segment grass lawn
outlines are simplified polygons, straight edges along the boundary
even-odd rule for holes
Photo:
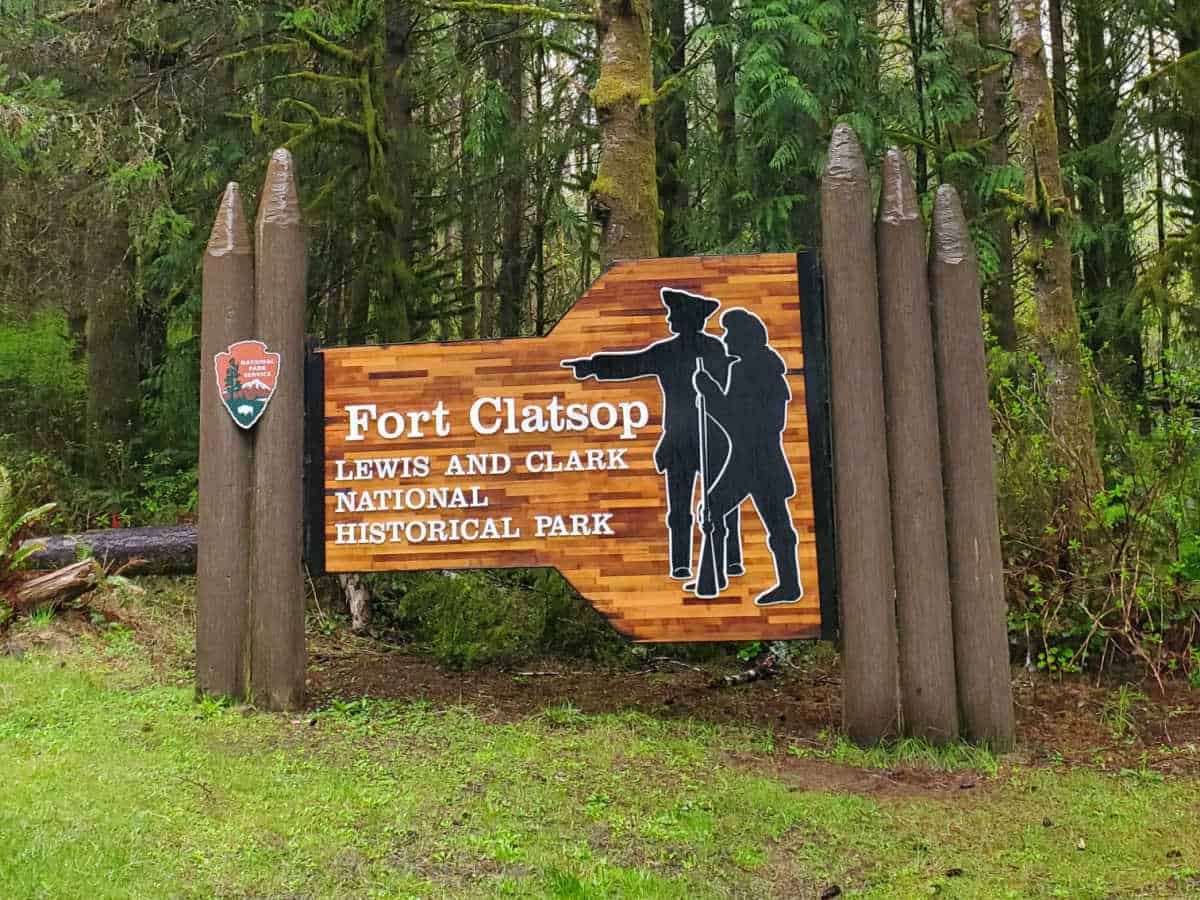
[[[832,738],[827,750],[795,749],[769,731],[654,718],[638,712],[585,715],[569,704],[552,707],[515,721],[496,723],[481,710],[364,699],[334,703],[297,719],[194,701],[185,655],[171,655],[136,630],[116,624],[47,642],[18,655],[0,655],[0,898],[203,897],[817,897],[834,892],[863,897],[1167,897],[1200,893],[1200,781],[1139,770],[1118,773],[1033,767],[966,751],[931,754],[899,782],[873,765],[896,765],[896,754],[860,754]],[[16,626],[54,632],[54,623]]]

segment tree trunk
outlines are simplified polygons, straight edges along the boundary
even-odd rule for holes
[[[475,269],[477,256],[475,173],[473,161],[465,150],[466,138],[469,131],[471,104],[471,73],[469,68],[464,67],[464,75],[459,94],[459,124],[460,176],[459,193],[461,241],[460,322],[461,337],[465,340],[475,339],[477,332],[476,274]],[[470,25],[465,21],[459,26],[458,41],[458,51],[461,59],[466,59],[473,42]]]
[[[1003,208],[992,208],[988,215],[988,228],[997,251],[998,263],[996,275],[985,287],[985,304],[990,315],[993,332],[1000,347],[1010,352],[1015,351],[1017,344],[1013,279],[1013,245],[1011,225]],[[997,65],[988,65],[981,77],[980,84],[983,134],[988,138],[987,163],[997,169],[1009,164],[1008,135],[1006,122],[1004,74]],[[979,10],[979,31],[981,43],[989,47],[999,47],[1002,39],[996,0],[982,0]]]
[[[517,19],[511,19],[499,26],[505,36],[501,52],[501,82],[509,102],[509,122],[503,150],[502,193],[503,222],[502,227],[498,322],[501,337],[519,336],[521,324],[521,309],[524,296],[528,270],[524,260],[523,245],[525,217],[525,184],[526,176],[524,136],[524,76],[523,43]]]
[[[901,708],[904,734],[943,744],[956,739],[959,732],[943,487],[938,406],[924,228],[914,182],[904,155],[890,148],[884,158],[876,233],[876,245],[888,467],[890,487]]]
[[[659,216],[655,163],[654,100],[648,0],[597,0],[600,76],[592,96],[601,128],[601,158],[597,176],[591,187],[593,202],[603,225],[602,254],[604,265],[621,258],[657,257]]]
[[[828,328],[833,465],[837,480],[836,505],[837,574],[841,623],[844,723],[851,740],[866,746],[895,733],[899,712],[896,611],[885,406],[877,292],[876,250],[871,211],[871,180],[861,148],[850,126],[839,124],[834,129],[821,186],[822,251]]]
[[[488,206],[482,213],[480,233],[484,243],[481,258],[481,285],[478,338],[493,338],[497,336],[497,290],[495,241],[493,235],[496,222],[495,209],[490,203],[495,197],[485,196]]]
[[[1131,236],[1125,208],[1124,167],[1118,111],[1118,86],[1106,45],[1104,12],[1094,0],[1081,0],[1077,4],[1078,114],[1080,151],[1080,209],[1091,235],[1084,252],[1085,309],[1090,313],[1087,341],[1096,353],[1102,374],[1126,396],[1139,397],[1143,387],[1143,372],[1140,311],[1127,309],[1135,278]]]
[[[977,95],[974,89],[978,59],[980,55],[977,16],[975,0],[945,0],[943,8],[943,29],[951,61],[957,71],[972,87],[972,99]],[[955,186],[961,198],[969,220],[974,220],[977,209],[974,186],[976,167],[973,161],[959,160],[945,163],[943,180]],[[948,150],[957,153],[972,151],[980,136],[976,105],[971,115],[960,121],[947,123]]]
[[[974,299],[979,293],[979,276],[967,224],[952,186],[939,187],[933,213],[929,272],[942,463],[957,687],[963,727],[969,740],[989,743],[994,750],[1009,750],[1015,737],[1007,634],[1002,553],[999,530],[985,351],[980,317]]]
[[[1109,286],[1105,307],[1115,326],[1110,351],[1121,384],[1130,398],[1141,398],[1145,388],[1145,365],[1142,337],[1143,318],[1141,304],[1132,297],[1137,278],[1129,220],[1127,216],[1124,183],[1123,159],[1118,142],[1113,148],[1116,155],[1114,171],[1106,173],[1101,188],[1106,220]],[[1129,308],[1130,302],[1138,305]]]
[[[481,269],[479,323],[478,337],[483,338],[497,337],[498,311],[497,295],[496,256],[499,193],[496,188],[497,172],[493,160],[485,160],[481,163],[484,170],[480,174],[480,188],[477,193],[479,205],[479,237],[481,244]],[[489,82],[500,82],[500,49],[495,40],[489,40],[484,50],[484,73]],[[485,31],[485,35],[490,36],[490,32]]]
[[[1112,121],[1107,86],[1103,23],[1089,7],[1087,0],[1076,4],[1076,26],[1078,38],[1076,44],[1078,105],[1077,114],[1080,156],[1078,166],[1080,177],[1078,192],[1080,216],[1090,236],[1082,251],[1084,336],[1092,350],[1098,353],[1107,339],[1102,304],[1106,289],[1106,257],[1103,238],[1104,226],[1100,195],[1101,167],[1098,148],[1111,130]]]
[[[1166,228],[1164,172],[1164,162],[1157,95],[1151,95],[1151,106],[1152,136],[1155,182],[1154,190],[1156,237],[1157,251],[1161,254],[1166,246]],[[1170,362],[1170,309],[1165,290],[1160,301],[1159,316],[1159,378],[1163,401],[1169,410],[1170,398],[1168,389]],[[1155,29],[1151,26],[1148,30],[1148,56],[1152,66],[1156,58],[1155,39]]]
[[[1200,99],[1193,95],[1186,98],[1180,97],[1180,106],[1187,102],[1188,106],[1179,118],[1179,134],[1183,173],[1189,184],[1190,201],[1189,206],[1190,222],[1200,223]],[[1175,29],[1180,58],[1200,51],[1200,12],[1194,0],[1176,0],[1174,13]],[[1200,253],[1192,253],[1191,273],[1193,298],[1200,297]]]
[[[1069,105],[1067,68],[1065,46],[1065,33],[1062,0],[1049,0],[1048,4],[1051,41],[1051,73],[1054,101],[1053,105],[1060,153],[1068,153],[1071,147],[1070,138]],[[1070,184],[1065,186],[1068,201],[1071,200]]]
[[[687,159],[688,137],[686,96],[670,80],[679,75],[685,64],[685,0],[656,0],[654,7],[655,42],[659,52],[655,82],[658,87],[667,86],[667,96],[658,104],[656,130],[658,182],[663,216],[661,248],[663,256],[678,256],[687,253],[686,240],[683,231],[689,200],[687,183],[683,169]]]
[[[1072,293],[1070,248],[1068,235],[1070,214],[1064,192],[1050,83],[1047,79],[1039,0],[1012,0],[1013,89],[1019,113],[1019,137],[1025,165],[1025,220],[1028,227],[1029,260],[1036,308],[1035,337],[1045,374],[1053,452],[1067,473],[1063,487],[1067,508],[1064,539],[1076,533],[1084,517],[1094,492],[1102,486],[1090,397],[1087,393],[1080,351],[1080,331]]]
[[[554,189],[560,189],[561,175],[569,152],[566,148],[560,156],[558,166],[552,172],[546,159],[544,94],[546,73],[545,43],[539,26],[534,89],[537,143],[537,168],[539,173],[535,219],[533,231],[534,271],[535,275],[533,316],[534,332],[538,337],[544,335],[546,328],[546,275],[545,256],[546,222]]]
[[[735,199],[739,183],[737,165],[738,152],[736,118],[737,75],[732,44],[723,42],[715,47],[713,55],[716,90],[716,109],[715,114],[718,151],[718,171],[716,175],[716,206],[719,232],[718,238],[721,243],[728,243],[735,237],[738,227]],[[714,28],[729,29],[732,0],[710,0],[710,19]]]
[[[918,114],[919,141],[914,148],[916,181],[918,193],[923,196],[928,190],[929,182],[927,151],[928,132],[925,100],[924,73],[921,59],[924,49],[924,39],[922,26],[917,14],[916,0],[907,0],[906,5],[910,58],[914,83],[914,93]]]
[[[384,109],[387,132],[386,152],[389,180],[386,195],[379,200],[383,207],[381,214],[387,221],[386,235],[387,255],[381,262],[384,268],[380,285],[383,302],[378,315],[380,340],[385,342],[411,340],[417,281],[414,272],[414,222],[416,211],[414,177],[417,138],[414,120],[414,103],[408,70],[411,53],[410,42],[413,29],[412,6],[404,0],[393,0],[387,6],[384,64]]]
[[[580,226],[580,245],[578,294],[586,292],[592,280],[593,242],[595,227],[590,217],[583,217]],[[593,166],[592,145],[589,141],[582,149],[581,169],[585,179],[593,179]]]
[[[109,448],[116,443],[129,444],[137,430],[139,415],[140,374],[137,351],[139,343],[137,304],[124,258],[128,247],[127,224],[122,216],[96,223],[85,244],[85,256],[91,260],[88,270],[92,275],[85,290],[91,291],[86,344],[88,376],[87,411],[89,469],[97,476],[110,470]]]

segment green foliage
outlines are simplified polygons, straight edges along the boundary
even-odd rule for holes
[[[21,541],[26,531],[46,518],[55,509],[55,504],[51,503],[23,511],[17,504],[7,469],[0,465],[0,586],[22,566],[35,549],[36,544],[21,548]]]
[[[331,0],[324,3],[306,5],[284,13],[280,18],[280,26],[285,29],[306,29],[333,37],[340,40],[350,38],[368,29],[378,21],[383,12],[384,3],[380,0]]]
[[[470,109],[470,116],[463,146],[464,153],[479,161],[494,158],[501,152],[505,141],[505,128],[509,121],[511,112],[508,99],[500,84],[492,79],[484,79],[473,88]]]
[[[0,406],[5,413],[0,422],[0,432],[19,435],[22,444],[30,449],[64,451],[64,437],[77,434],[85,400],[86,382],[83,366],[77,356],[75,343],[69,332],[66,317],[58,310],[46,310],[27,317],[0,317]]]
[[[51,116],[62,96],[62,84],[59,79],[40,77],[30,78],[11,74],[6,66],[0,63],[0,177],[12,174],[29,174],[38,163],[36,152],[43,148]]]
[[[428,640],[433,653],[441,664],[456,668],[467,668],[484,664],[508,662],[533,650],[541,628],[536,612],[517,592],[501,589],[495,581],[482,574],[466,573],[452,577],[431,575],[419,579],[404,594],[399,609],[400,617],[415,622],[419,634]]]
[[[739,141],[745,154],[737,170],[737,218],[742,224],[736,250],[790,250],[816,242],[815,209],[817,180],[824,160],[824,147],[834,124],[843,118],[852,122],[870,152],[877,148],[879,132],[874,118],[862,114],[871,88],[869,71],[874,37],[862,26],[859,6],[851,0],[758,0],[741,6],[734,15],[740,65],[738,80]],[[710,249],[722,243],[699,223],[696,242]],[[718,219],[720,210],[705,210],[710,220]]]
[[[546,654],[616,663],[629,662],[628,646],[555,570],[535,569],[385,577],[372,578],[376,620],[391,621],[395,626],[412,634],[417,642],[427,645],[441,664],[457,668],[504,664]]]
[[[1096,389],[1099,429],[1104,450],[1105,486],[1093,497],[1083,538],[1064,544],[1059,535],[1056,485],[1068,476],[1050,448],[1053,440],[1040,387],[1041,371],[1035,359],[994,353],[993,365],[997,371],[992,409],[997,425],[998,475],[1001,526],[1012,630],[1027,638],[1027,655],[1042,670],[1058,673],[1131,661],[1158,675],[1171,671],[1194,672],[1199,659],[1189,652],[1200,624],[1200,508],[1190,499],[1200,493],[1200,429],[1190,408],[1178,400],[1200,388],[1200,370],[1175,370],[1167,402],[1131,414],[1108,390]]]
[[[1137,704],[1146,702],[1148,698],[1140,689],[1130,684],[1122,684],[1116,689],[1110,692],[1105,699],[1100,716],[1101,722],[1109,729],[1114,740],[1121,740],[1132,735],[1136,727],[1136,720],[1134,716],[1134,709]]]
[[[35,628],[39,628],[47,626],[53,621],[54,615],[54,609],[53,605],[45,605],[37,609],[30,613],[26,620],[29,627]]]
[[[1200,790],[1193,779],[1134,769],[1117,776],[1080,766],[1062,772],[1023,764],[997,772],[970,747],[939,751],[908,742],[868,756],[825,737],[820,744],[846,756],[843,765],[780,759],[759,749],[773,738],[768,732],[636,714],[586,715],[562,705],[513,721],[499,721],[493,710],[363,698],[342,698],[305,717],[244,715],[214,700],[195,702],[185,651],[165,669],[155,668],[163,650],[135,635],[120,655],[109,653],[107,637],[83,638],[75,651],[0,655],[0,755],[7,773],[0,810],[0,896],[102,896],[119,892],[135,897],[249,895],[337,898],[362,896],[587,897],[683,900],[815,894],[825,884],[876,897],[1103,897],[1185,894],[1200,844],[1194,821]],[[971,791],[947,789],[941,770],[983,772],[988,781]],[[917,768],[917,778],[888,777],[886,770]]]
[[[788,747],[788,754],[795,757],[824,759],[852,766],[879,769],[893,769],[900,765],[946,771],[974,770],[994,777],[999,771],[999,760],[985,747],[958,741],[944,745],[936,745],[919,738],[906,738],[883,742],[868,748],[859,747],[841,734],[822,732],[816,747],[793,744]]]

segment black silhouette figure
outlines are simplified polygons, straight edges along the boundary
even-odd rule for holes
[[[577,379],[596,378],[601,381],[618,381],[652,376],[658,379],[663,395],[663,431],[654,456],[657,471],[665,475],[667,494],[667,524],[670,537],[670,574],[674,579],[691,579],[693,536],[692,494],[700,468],[700,439],[693,376],[701,359],[706,370],[725,380],[731,361],[721,340],[703,332],[705,321],[720,307],[719,300],[665,287],[659,292],[667,311],[667,324],[674,335],[636,351],[598,353],[584,358],[562,360],[561,366],[572,368]],[[729,535],[730,547],[724,558],[727,573],[741,575],[740,520],[732,514],[721,530]],[[729,442],[719,427],[707,428],[709,464],[719,473],[729,456]]]
[[[784,361],[768,343],[768,332],[760,318],[743,308],[728,309],[721,317],[725,347],[734,356],[725,379],[706,366],[694,376],[695,387],[705,401],[708,416],[718,423],[732,446],[729,460],[704,499],[711,511],[718,578],[726,570],[727,560],[722,558],[727,546],[726,534],[732,514],[747,497],[751,499],[766,530],[776,572],[776,585],[758,596],[754,602],[761,606],[798,602],[803,596],[797,557],[797,537],[787,502],[795,493],[795,484],[783,448],[782,435],[791,398]]]

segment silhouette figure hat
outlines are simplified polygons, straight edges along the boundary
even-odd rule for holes
[[[681,321],[690,321],[698,327],[702,327],[704,323],[720,306],[720,302],[716,299],[671,288],[661,288],[661,300],[673,315],[678,315]]]

